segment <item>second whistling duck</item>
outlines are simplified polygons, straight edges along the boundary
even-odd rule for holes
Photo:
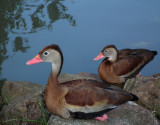
[[[157,51],[152,51],[145,49],[123,49],[118,51],[115,45],[109,45],[105,47],[104,47],[101,52],[94,60],[98,60],[102,58],[104,58],[98,69],[98,73],[101,79],[106,82],[109,83],[113,84],[117,83],[119,84],[123,83],[129,78],[135,77],[140,71],[143,67],[153,59],[156,54],[157,56]]]
[[[102,120],[102,121],[107,119],[108,117],[105,113],[119,105],[131,100],[139,100],[136,96],[124,91],[121,89],[114,87],[109,86],[105,84],[102,84],[95,80],[88,80],[82,79],[69,81],[59,84],[58,79],[63,63],[63,57],[62,52],[58,45],[53,44],[46,47],[42,49],[36,57],[26,63],[29,65],[41,62],[50,62],[52,65],[52,70],[48,80],[48,83],[46,87],[45,98],[45,103],[47,107],[50,112],[56,115],[58,115],[64,118],[68,118],[72,117],[82,119],[93,119]]]

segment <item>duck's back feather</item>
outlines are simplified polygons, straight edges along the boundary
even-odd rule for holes
[[[133,97],[131,94],[130,94],[116,87],[112,87],[109,85],[101,84],[103,85],[98,85],[98,82],[95,80],[72,80],[74,81],[70,81],[63,83],[59,84],[67,87],[68,91],[65,97],[66,102],[68,109],[72,112],[82,112],[86,113],[97,112],[122,104],[134,98]],[[97,87],[96,85],[97,82]],[[99,87],[100,86],[102,87]]]

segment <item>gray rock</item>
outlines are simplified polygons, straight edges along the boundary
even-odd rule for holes
[[[76,74],[82,77],[89,78],[87,79],[92,79],[100,81],[102,81],[99,76],[98,74],[90,73],[84,72],[80,72]]]
[[[104,122],[99,121],[95,120],[85,120],[73,119],[69,118],[71,119],[65,119],[58,116],[56,116],[52,114],[47,124],[48,125],[106,125],[106,121]]]
[[[49,120],[47,125],[107,125],[105,124],[110,125],[159,125],[158,121],[154,115],[151,112],[144,108],[140,106],[133,102],[132,103],[128,103],[124,104],[109,112],[108,113],[108,117],[109,117],[106,121],[100,122],[102,121],[92,120],[87,120],[69,119],[64,119],[58,116],[52,115]]]
[[[72,80],[80,79],[84,79],[84,77],[79,75],[74,74],[64,73],[65,74],[60,74],[58,78],[59,82],[60,83]]]
[[[19,96],[21,97],[15,99],[11,101],[8,105],[4,106],[0,114],[0,118],[1,124],[6,125],[14,124],[19,125],[27,125],[25,124],[39,125],[41,121],[42,122],[45,122],[41,120],[43,119],[47,119],[48,115],[44,116],[45,112],[46,112],[44,108],[41,107],[44,107],[44,101],[41,95],[44,88],[40,88],[38,89],[33,90],[35,91],[30,91],[27,95],[23,96]]]
[[[33,125],[40,124],[39,122],[43,122],[44,124],[44,121],[42,121],[44,113],[45,111],[46,113],[46,120],[48,119],[49,113],[45,106],[44,101],[44,93],[43,93],[45,88],[40,85],[35,84],[33,83],[25,82],[21,82],[17,81],[17,82],[10,81],[6,81],[3,86],[2,89],[1,94],[3,98],[3,100],[10,100],[6,102],[10,103],[9,104],[4,106],[0,114],[0,120],[2,124],[6,124],[8,125],[16,123],[16,125],[31,124]],[[61,74],[59,78],[59,83],[71,80],[82,79],[87,78],[79,75],[69,74]],[[44,109],[41,108],[40,103],[41,101],[44,108]],[[34,122],[31,121],[34,120]]]
[[[8,103],[16,98],[21,97],[19,96],[24,96],[30,92],[31,91],[37,88],[39,88],[43,86],[41,85],[29,82],[19,81],[5,81],[1,89],[1,95],[3,103],[7,104]]]
[[[5,105],[0,113],[0,117],[1,125],[8,125],[12,124],[21,125],[31,124],[32,125],[47,124],[47,121],[49,117],[49,113],[46,108],[44,102],[44,93],[45,87],[40,86],[38,87],[34,87],[38,85],[33,84],[33,86],[28,83],[20,84],[23,82],[11,82],[10,81],[11,85],[9,85],[9,82],[5,82],[6,85],[2,86],[4,90],[2,94],[6,93],[7,91],[7,98],[15,98],[7,105]],[[140,106],[136,105],[124,104],[113,110],[108,113],[109,119],[103,122],[102,122],[95,120],[88,120],[68,119],[64,119],[58,116],[52,115],[48,122],[48,125],[69,125],[67,124],[74,125],[80,125],[84,124],[93,125],[101,125],[105,124],[110,125],[122,125],[120,124],[126,125],[124,124],[131,125],[147,125],[151,124],[154,125],[158,125],[158,121],[157,120],[151,112]],[[92,75],[84,73],[80,73],[79,75],[69,74],[61,74],[59,78],[59,82],[64,82],[70,80],[82,79],[86,78],[88,79],[92,77],[93,79],[97,79],[96,75]],[[16,91],[13,92],[14,88]],[[25,94],[22,92],[25,91]],[[20,87],[18,90],[18,86]],[[8,87],[3,87],[6,86]]]
[[[112,122],[111,125],[159,125],[157,118],[148,110],[145,108],[141,106],[140,106],[133,102],[129,102],[129,103],[124,104],[120,106],[114,110],[113,110],[110,112],[108,114],[110,118],[108,121]]]
[[[160,74],[158,74],[148,77],[141,76],[136,78],[131,78],[133,79],[127,80],[126,84],[125,82],[124,90],[125,90],[134,94],[138,96],[139,100],[139,102],[138,103],[144,107],[145,107],[155,114],[157,117],[158,118],[160,119]]]
[[[81,79],[91,79],[101,81],[98,75],[96,74],[92,74],[84,72],[80,72],[80,73],[75,74],[63,73],[65,74],[60,74],[59,79],[58,77],[59,83],[60,83],[72,80]]]

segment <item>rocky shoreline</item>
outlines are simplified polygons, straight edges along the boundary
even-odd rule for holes
[[[44,124],[51,125],[68,125],[66,124],[75,125],[85,125],[83,124],[92,125],[106,125],[104,124],[111,125],[159,125],[160,113],[160,73],[149,77],[142,76],[135,78],[130,79],[125,83],[124,90],[133,93],[139,97],[139,102],[131,102],[124,104],[109,112],[108,113],[109,119],[104,122],[102,122],[95,120],[90,120],[68,119],[64,119],[58,116],[56,116],[50,113],[45,106],[44,101],[45,85],[41,85],[33,83],[21,81],[5,81],[0,91],[1,92],[0,97],[0,108],[1,106],[0,115],[0,125],[10,125],[14,124],[19,125],[41,125],[39,124],[46,125]],[[79,73],[77,74],[61,74],[59,78],[60,83],[65,81],[77,79],[93,79],[100,80],[98,75],[94,74],[84,73]]]

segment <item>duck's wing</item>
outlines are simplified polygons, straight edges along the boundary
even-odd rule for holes
[[[150,52],[150,50],[144,49],[132,49],[126,48],[128,49],[123,49],[118,51],[118,53],[120,57],[124,57],[132,55],[139,55]]]
[[[118,76],[124,77],[128,77],[135,73],[139,73],[137,71],[141,69],[142,67],[143,69],[144,64],[145,64],[142,57],[140,56],[129,56],[127,57],[119,58],[116,62],[112,64],[113,69],[114,73]]]
[[[119,76],[124,77],[128,77],[137,75],[142,68],[149,62],[152,60],[157,53],[156,51],[152,51],[145,49],[124,49],[119,51],[119,55],[117,60],[113,65],[113,69],[115,73]]]
[[[124,103],[132,99],[133,97],[132,95],[122,90],[122,91],[114,89],[113,89],[110,87],[102,88],[94,86],[95,85],[91,86],[90,84],[84,84],[77,80],[78,81],[74,81],[74,84],[76,85],[72,85],[67,87],[68,91],[66,95],[65,94],[65,99],[68,110],[72,111],[70,112],[75,112],[92,113],[102,111],[111,108],[116,107],[116,106]],[[78,83],[79,82],[81,83]]]
[[[86,86],[91,87],[95,86],[96,87],[104,88],[112,86],[109,84],[107,84],[103,82],[97,81],[99,80],[89,79],[77,79],[75,80],[67,81],[59,84],[62,86],[70,87],[74,86],[78,86],[86,84]]]

